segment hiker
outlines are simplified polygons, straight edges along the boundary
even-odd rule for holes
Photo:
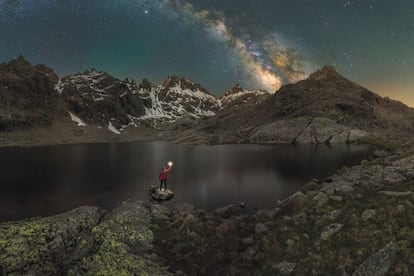
[[[165,188],[164,190],[166,191],[167,189],[167,181],[168,173],[171,171],[172,167],[172,162],[169,162],[168,166],[164,166],[162,170],[159,175],[160,185],[160,191],[162,191],[163,183]]]

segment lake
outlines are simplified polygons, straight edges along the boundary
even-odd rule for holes
[[[149,185],[158,185],[158,175],[163,165],[170,160],[175,164],[168,180],[168,185],[176,194],[172,201],[161,203],[170,206],[185,203],[209,210],[232,203],[246,202],[246,210],[250,210],[275,206],[276,202],[289,196],[298,190],[304,184],[314,178],[324,178],[336,172],[341,166],[351,166],[359,163],[373,152],[373,147],[366,145],[220,145],[213,146],[201,145],[179,145],[162,142],[137,142],[133,143],[91,144],[51,146],[30,148],[0,148],[0,221],[16,220],[36,216],[45,216],[60,213],[84,205],[92,205],[107,209],[112,208],[124,200],[149,200]]]

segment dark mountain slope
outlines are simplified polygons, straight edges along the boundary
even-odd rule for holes
[[[231,108],[224,108],[214,117],[198,122],[198,131],[194,133],[184,132],[181,141],[188,141],[193,142],[198,140],[215,143],[236,143],[240,142],[265,143],[334,143],[353,142],[378,132],[412,131],[414,127],[414,110],[399,102],[382,97],[341,76],[331,67],[325,67],[310,75],[308,79],[284,86],[274,94],[267,97],[253,105],[230,105]]]
[[[12,131],[18,129],[26,129],[35,126],[40,126],[49,125],[54,117],[64,116],[64,104],[62,99],[56,92],[54,87],[57,82],[58,78],[54,72],[49,68],[43,65],[32,66],[21,56],[14,60],[0,65],[0,131]]]

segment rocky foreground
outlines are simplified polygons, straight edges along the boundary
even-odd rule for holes
[[[212,212],[197,210],[187,205],[171,209],[149,202],[125,202],[113,210],[106,211],[93,207],[82,207],[56,216],[0,224],[0,271],[5,275],[63,275],[183,275],[387,275],[414,275],[414,147],[412,142],[407,140],[399,146],[376,152],[373,157],[352,168],[343,168],[335,175],[323,180],[315,180],[308,183],[299,191],[284,201],[275,203],[275,208],[237,216],[240,206],[227,206]]]

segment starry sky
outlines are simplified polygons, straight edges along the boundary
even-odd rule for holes
[[[247,0],[13,0],[0,0],[0,62],[5,62],[21,54],[34,64],[43,63],[53,68],[60,77],[93,68],[105,71],[119,78],[148,79],[154,83],[160,83],[169,75],[184,76],[201,84],[216,95],[221,95],[239,82],[247,89],[266,89],[275,92],[281,85],[304,79],[311,73],[324,65],[333,65],[342,75],[378,93],[414,106],[414,1],[409,0]]]

